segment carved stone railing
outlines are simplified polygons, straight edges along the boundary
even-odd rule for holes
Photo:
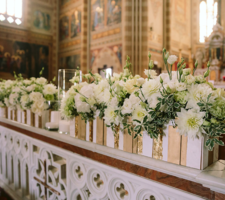
[[[211,190],[208,188],[210,184],[205,182],[203,175],[200,182],[197,177],[202,175],[202,171],[193,169],[138,155],[132,154],[115,149],[84,141],[54,132],[50,132],[40,129],[24,125],[4,119],[0,119],[0,187],[2,187],[15,199],[34,200],[38,199],[59,200],[109,200],[137,200],[192,199],[215,199],[219,194],[217,190]],[[221,193],[225,193],[224,182],[220,188]],[[206,188],[201,184],[207,184]],[[212,184],[215,188],[215,183]]]

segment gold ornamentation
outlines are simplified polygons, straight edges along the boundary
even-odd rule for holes
[[[93,140],[93,120],[89,121],[89,141],[92,142]]]
[[[138,135],[138,154],[142,154],[143,148],[143,134],[142,132],[142,136]]]
[[[121,32],[121,29],[119,28],[114,28],[116,29],[109,30],[104,32],[98,33],[92,36],[92,38],[93,40],[105,37],[112,35],[117,34]]]
[[[76,116],[75,119],[75,138],[78,138],[78,120],[79,116]]]
[[[27,114],[26,110],[21,111],[23,112],[24,118],[24,124],[28,123],[27,122]]]
[[[114,134],[114,148],[117,149],[119,148],[119,134],[120,126],[118,126],[120,125],[116,126],[115,130],[116,128],[116,132]]]
[[[12,116],[14,121],[17,121],[17,110],[12,110]]]
[[[162,135],[158,135],[158,136],[157,140],[155,137],[153,140],[153,158],[158,159],[162,159],[163,157],[163,153],[162,155],[163,150],[162,143],[163,145],[163,140]]]

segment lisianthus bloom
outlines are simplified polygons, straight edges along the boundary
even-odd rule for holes
[[[144,109],[141,105],[137,105],[139,106],[136,106],[132,114],[132,120],[137,120],[141,122],[142,122],[144,118],[148,113],[145,108]],[[141,125],[135,121],[133,121],[133,124],[137,125]]]
[[[170,55],[167,60],[167,62],[171,65],[172,65],[177,61],[178,57],[175,55]]]
[[[178,130],[177,131],[182,135],[188,136],[189,138],[193,138],[193,139],[197,137],[198,139],[204,132],[204,131],[201,127],[204,121],[205,112],[197,112],[193,109],[191,109],[187,111],[185,109],[181,108],[181,112],[178,112],[177,115],[178,115],[178,119],[176,119],[176,122],[178,126]]]

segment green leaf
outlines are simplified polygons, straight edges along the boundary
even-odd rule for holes
[[[210,145],[211,139],[208,139],[206,142],[206,146],[208,147]]]
[[[215,138],[214,140],[216,144],[221,145],[219,146],[224,146],[224,142]]]
[[[198,106],[203,107],[204,105],[204,103],[198,102],[197,104]]]
[[[135,121],[139,123],[140,124],[142,123],[138,120],[134,119],[133,121]]]
[[[175,103],[174,106],[175,108],[179,108],[180,106],[180,104],[179,103]]]
[[[207,102],[208,102],[212,94],[213,93],[210,93],[207,98]]]

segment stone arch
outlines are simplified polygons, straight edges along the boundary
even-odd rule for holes
[[[107,47],[103,47],[105,48],[101,49],[94,61],[92,67],[92,71],[93,73],[97,73],[98,72],[98,68],[103,68],[104,65],[107,65],[107,67],[113,67],[113,72],[115,72],[117,73],[122,71],[122,69],[120,61],[117,56],[113,50]]]

